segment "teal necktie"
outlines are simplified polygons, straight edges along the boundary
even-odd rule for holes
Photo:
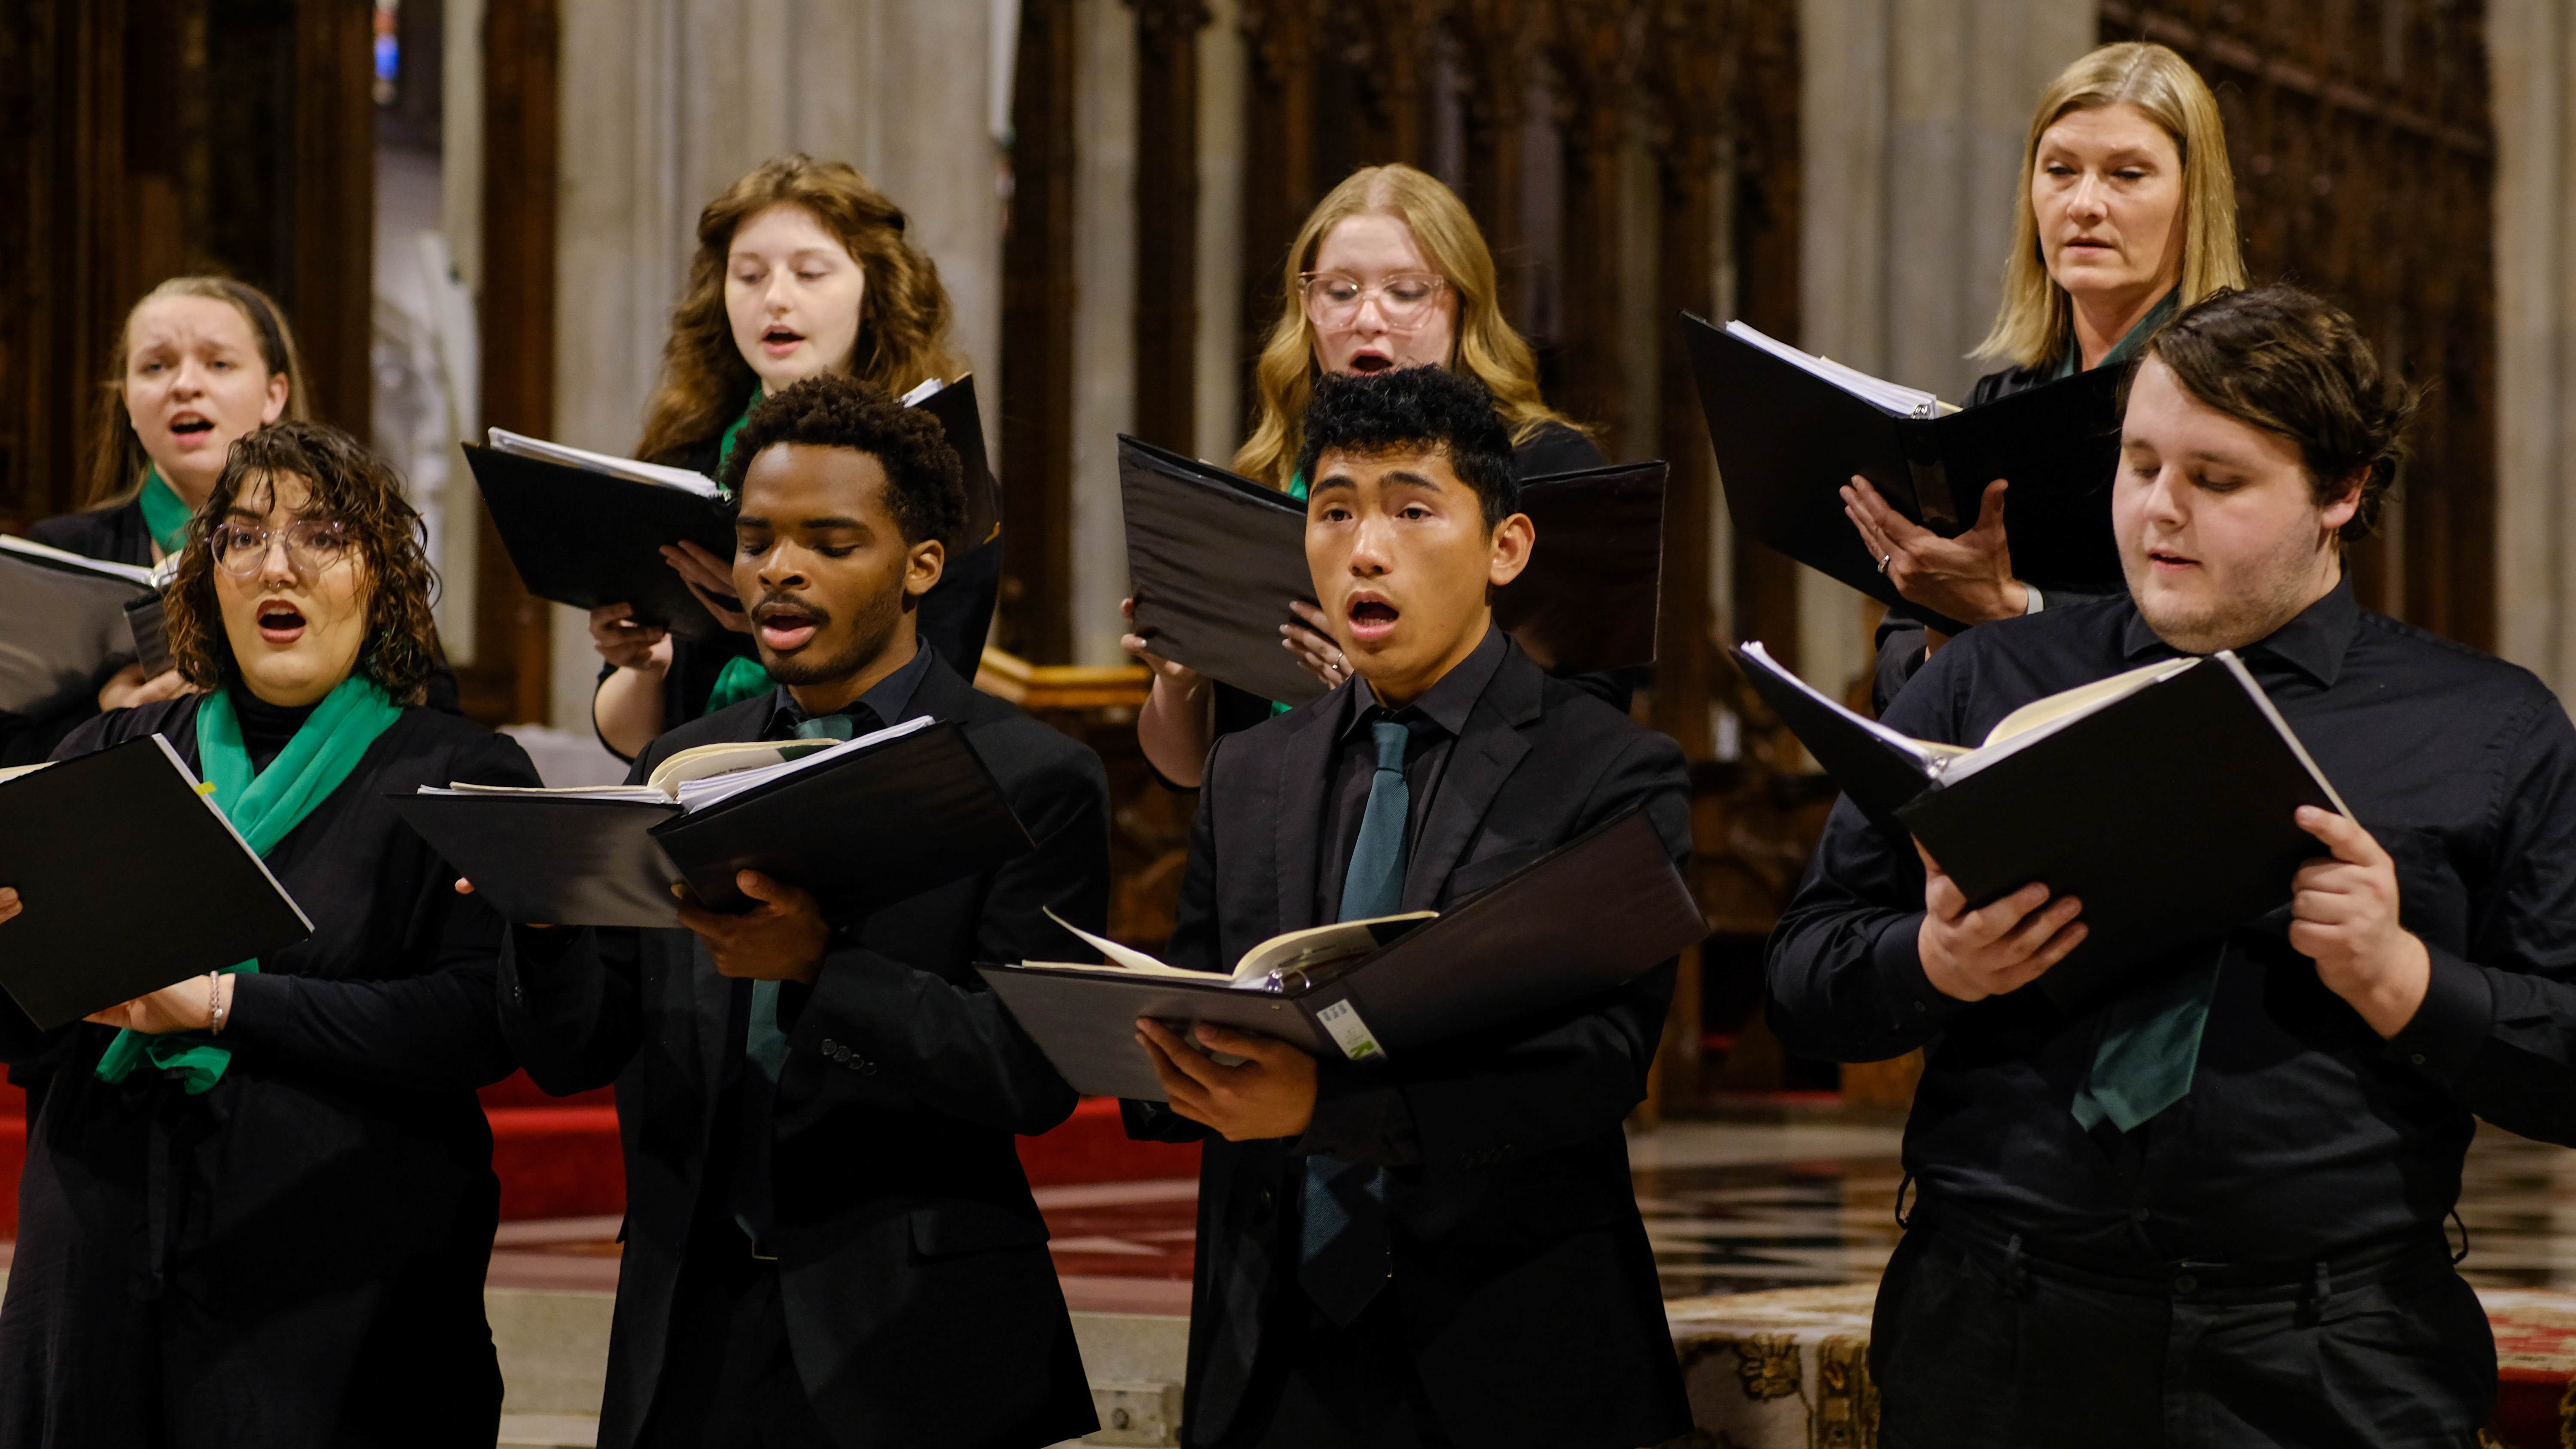
[[[1302,1212],[1300,1283],[1310,1300],[1338,1324],[1348,1327],[1383,1288],[1390,1271],[1390,1238],[1384,1210],[1385,1179],[1381,1168],[1318,1154],[1307,1156]],[[1370,726],[1377,760],[1345,878],[1337,919],[1348,922],[1393,914],[1400,906],[1406,866],[1406,831],[1410,800],[1403,766],[1411,732],[1403,722],[1382,718]]]
[[[744,1181],[736,1184],[736,1220],[758,1248],[771,1216],[768,1174],[770,1110],[788,1052],[788,1040],[779,1020],[780,982],[761,980],[751,984],[744,1053],[749,1072],[744,1080],[745,1148],[741,1158]],[[794,728],[795,738],[847,740],[855,736],[854,722],[849,714],[833,714],[802,720]]]
[[[2111,1003],[2086,1083],[2075,1094],[2072,1113],[2087,1132],[2106,1118],[2124,1133],[2134,1129],[2186,1097],[2193,1083],[2201,1040],[2226,951],[2223,944],[2211,951],[2205,962],[2129,992]]]

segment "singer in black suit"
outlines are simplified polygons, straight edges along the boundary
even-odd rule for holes
[[[681,930],[512,930],[503,955],[503,1023],[534,1080],[557,1094],[617,1084],[629,1207],[601,1430],[601,1445],[946,1446],[1030,1449],[1089,1433],[1097,1422],[1039,1217],[1013,1142],[1064,1121],[1076,1097],[974,975],[971,961],[1057,957],[1074,942],[1043,913],[1102,930],[1108,889],[1106,780],[1095,755],[1008,704],[973,691],[914,631],[960,507],[959,464],[935,421],[861,382],[826,374],[785,390],[755,408],[740,437],[735,583],[750,606],[763,661],[782,686],[662,735],[637,762],[636,779],[678,750],[711,742],[858,734],[924,715],[961,724],[1035,842],[1032,852],[852,922],[825,922],[807,893],[747,871],[738,882],[760,904],[743,916],[719,916],[688,900]]]
[[[1195,1042],[1140,1021],[1171,1103],[1127,1105],[1135,1135],[1204,1142],[1184,1440],[1192,1446],[1464,1445],[1634,1449],[1690,1427],[1620,1125],[1642,1096],[1674,982],[1668,962],[1624,987],[1569,1008],[1373,1066],[1313,1059],[1276,1041],[1201,1025]],[[1675,745],[1540,669],[1491,624],[1488,589],[1517,575],[1532,548],[1532,526],[1516,510],[1509,438],[1475,379],[1428,368],[1323,382],[1307,418],[1308,552],[1318,591],[1358,677],[1322,698],[1218,743],[1202,796],[1169,959],[1219,971],[1270,934],[1337,920],[1453,906],[1554,847],[1642,805],[1680,858],[1689,841],[1685,773]],[[1248,1059],[1229,1067],[1200,1046]]]

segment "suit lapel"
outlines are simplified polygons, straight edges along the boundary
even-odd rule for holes
[[[1277,882],[1277,905],[1270,931],[1249,937],[1250,941],[1315,923],[1316,875],[1321,820],[1326,801],[1325,786],[1335,732],[1348,713],[1347,701],[1338,695],[1352,687],[1346,682],[1336,696],[1291,719],[1289,738],[1279,755],[1269,803],[1274,820],[1274,877]]]
[[[1542,675],[1515,646],[1509,650],[1469,716],[1465,732],[1455,746],[1408,858],[1401,908],[1407,911],[1433,909],[1447,878],[1454,872],[1504,783],[1531,749],[1521,727],[1539,716]]]

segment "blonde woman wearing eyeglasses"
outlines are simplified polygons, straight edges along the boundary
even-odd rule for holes
[[[2067,67],[2041,95],[2026,141],[2017,227],[1996,322],[1974,355],[2007,365],[1979,380],[1969,398],[1973,406],[2099,367],[2128,365],[2152,333],[2180,309],[2221,289],[2246,285],[2225,136],[2215,97],[2185,59],[2162,44],[2126,42],[2099,47]],[[1861,477],[1843,490],[1848,516],[1905,601],[1972,625],[2039,611],[2046,600],[2015,572],[2005,524],[2006,480],[1989,483],[1975,527],[1948,540],[1898,515]],[[1901,605],[1882,624],[1875,695],[1880,711],[1943,639]]]
[[[1316,379],[1327,374],[1365,374],[1419,366],[1455,368],[1483,381],[1513,436],[1515,470],[1522,479],[1601,466],[1606,459],[1582,428],[1546,405],[1539,393],[1534,352],[1501,313],[1493,255],[1464,204],[1447,185],[1420,170],[1398,164],[1358,169],[1317,204],[1288,250],[1283,285],[1285,304],[1255,364],[1260,421],[1233,461],[1233,471],[1303,499],[1307,480],[1295,475],[1304,415]],[[1150,696],[1138,719],[1139,742],[1153,768],[1178,788],[1195,788],[1214,737],[1265,719],[1277,707],[1153,654],[1148,640],[1131,632],[1121,645],[1154,671]],[[1351,674],[1320,610],[1300,603],[1297,621],[1281,623],[1282,643],[1330,687],[1345,683]],[[1615,674],[1579,676],[1577,682],[1625,707],[1629,680]]]

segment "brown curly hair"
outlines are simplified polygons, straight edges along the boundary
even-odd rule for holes
[[[966,516],[962,464],[940,421],[923,410],[906,407],[884,390],[849,377],[827,374],[806,379],[766,399],[752,411],[737,439],[722,484],[734,510],[739,511],[743,480],[752,460],[767,447],[786,444],[844,448],[876,456],[888,476],[886,502],[908,545],[935,538],[953,551]]]
[[[401,703],[418,705],[440,656],[432,608],[438,580],[425,554],[425,530],[392,465],[346,433],[318,422],[280,421],[234,441],[208,503],[192,519],[166,599],[166,622],[170,649],[184,678],[205,689],[234,683],[240,676],[216,597],[208,535],[212,521],[222,519],[248,487],[288,474],[305,480],[311,496],[303,515],[340,522],[348,529],[369,569],[368,636],[356,666]]]
[[[799,153],[766,161],[706,205],[697,224],[698,245],[683,298],[673,311],[660,382],[648,402],[638,457],[664,460],[714,440],[740,413],[758,381],[734,340],[724,298],[731,240],[741,223],[772,206],[791,203],[809,211],[862,268],[866,282],[850,375],[899,396],[932,375],[951,382],[964,368],[950,344],[951,306],[934,261],[905,238],[905,213],[852,166]]]
[[[2187,394],[2204,405],[2298,445],[2319,507],[2341,500],[2356,475],[2360,478],[2358,509],[2337,535],[2348,542],[2368,537],[2374,530],[2408,453],[2404,433],[2418,405],[2418,394],[2384,372],[2371,345],[2349,313],[2290,284],[2274,284],[2248,290],[2222,290],[2185,310],[2153,335],[2141,352],[2162,362]]]

